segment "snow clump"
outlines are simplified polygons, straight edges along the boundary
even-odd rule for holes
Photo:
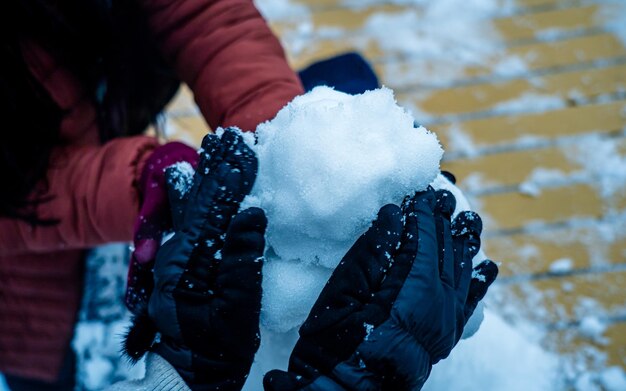
[[[405,196],[424,189],[437,177],[443,151],[435,135],[424,128],[414,126],[414,118],[404,109],[398,106],[390,89],[382,88],[359,95],[350,95],[325,87],[318,87],[308,93],[296,98],[279,112],[273,120],[260,124],[256,131],[257,144],[253,146],[259,161],[259,171],[254,187],[242,207],[257,206],[264,210],[268,219],[266,265],[264,271],[262,324],[270,329],[283,332],[301,325],[331,272],[358,237],[368,228],[382,206],[389,203],[400,204]]]

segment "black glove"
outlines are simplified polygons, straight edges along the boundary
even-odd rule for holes
[[[452,194],[446,191],[434,192],[431,188],[404,202],[402,210],[394,205],[384,206],[368,231],[358,239],[335,270],[300,330],[300,337],[291,355],[288,372],[270,371],[264,378],[265,390],[413,390],[421,388],[434,364],[448,355],[460,338],[465,323],[497,275],[497,265],[487,260],[472,270],[472,259],[479,249],[482,224],[478,214],[463,211],[451,224],[450,218],[456,202]]]
[[[252,208],[236,214],[240,203],[249,192],[256,177],[257,167],[256,157],[236,131],[226,129],[221,139],[211,134],[203,140],[201,156],[190,189],[185,189],[180,175],[168,168],[167,174],[174,229],[174,236],[161,247],[157,255],[154,270],[155,287],[148,305],[149,317],[162,336],[152,349],[174,366],[192,390],[239,390],[243,386],[259,344],[259,326],[262,258],[265,244],[264,235],[267,222],[263,210]]]

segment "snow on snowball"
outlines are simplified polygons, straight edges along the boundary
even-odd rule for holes
[[[307,94],[297,97],[280,111],[274,119],[259,125],[256,131],[257,143],[253,147],[259,159],[259,170],[255,184],[243,207],[260,206],[268,217],[266,265],[264,269],[262,324],[271,330],[286,331],[301,324],[334,268],[357,238],[368,228],[382,206],[389,203],[399,204],[406,195],[424,189],[437,177],[443,151],[435,135],[422,127],[414,128],[414,118],[404,109],[398,106],[391,90],[385,87],[358,95],[350,95],[325,87],[317,87]]]

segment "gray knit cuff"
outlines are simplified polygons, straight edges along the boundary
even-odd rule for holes
[[[118,382],[110,387],[105,391],[191,391],[184,381],[173,367],[163,358],[157,354],[153,353],[148,353],[146,360],[146,373],[144,378],[140,380],[127,381],[123,382]]]

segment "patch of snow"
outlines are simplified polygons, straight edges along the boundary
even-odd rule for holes
[[[265,19],[271,22],[298,18],[308,14],[308,10],[306,6],[299,4],[297,4],[289,0],[254,0],[255,5]]]
[[[527,64],[525,60],[518,56],[507,56],[497,61],[493,68],[493,73],[499,76],[508,77],[520,75],[525,73],[529,70]]]
[[[122,338],[129,324],[129,314],[124,304],[126,277],[128,267],[129,251],[127,243],[113,243],[90,250],[86,260],[85,292],[73,338],[72,345],[77,357],[77,383],[79,389],[89,391],[100,390],[117,381],[139,378],[143,377],[145,368],[143,362],[131,367],[120,355]]]
[[[524,182],[520,184],[518,189],[520,193],[534,197],[538,197],[541,193],[541,189],[535,184],[530,182]]]
[[[467,6],[470,10],[470,12],[492,15],[501,15],[509,13],[514,9],[514,2],[510,0],[471,0],[464,2],[464,7]],[[424,7],[429,6],[431,2],[428,0],[342,0],[343,5],[357,9],[365,8],[373,5],[388,4],[400,5],[418,7]],[[449,0],[442,0],[441,3],[450,3],[441,6],[447,9],[451,7],[453,1]]]
[[[433,122],[436,118],[436,117],[425,111],[413,100],[403,100],[400,102],[402,106],[406,108],[416,120],[416,123],[419,124]],[[423,98],[426,94],[421,94]]]
[[[557,96],[532,93],[524,93],[518,97],[507,101],[503,101],[497,104],[493,108],[493,112],[500,114],[511,114],[532,112],[533,113],[538,113],[562,108],[566,107],[566,102],[561,98]]]
[[[564,31],[562,28],[558,28],[552,27],[553,28],[548,28],[540,30],[536,30],[535,33],[535,37],[540,41],[553,41],[557,39],[561,36],[564,35]]]
[[[622,368],[615,366],[608,368],[600,374],[600,382],[606,391],[621,391],[626,390],[626,374]]]
[[[287,53],[292,56],[297,56],[309,48],[314,45],[315,41],[329,35],[328,33],[322,34],[320,29],[315,29],[311,15],[307,7],[301,4],[288,0],[254,0],[255,5],[259,10],[265,19],[271,22],[281,22],[280,40]],[[343,29],[328,29],[334,31],[335,37],[337,33],[343,36]]]
[[[604,0],[601,10],[596,16],[605,27],[609,31],[616,35],[620,39],[624,46],[626,46],[626,22],[626,3],[622,0]]]
[[[469,158],[478,156],[478,149],[474,141],[470,135],[465,132],[459,124],[453,123],[449,128],[447,134],[448,146],[449,150],[459,153]]]
[[[585,175],[595,186],[598,191],[606,200],[617,194],[623,192],[626,186],[626,157],[620,153],[619,146],[615,139],[607,138],[597,134],[591,134],[580,139],[580,141],[572,145],[562,147],[570,160],[579,164],[582,168]]]
[[[414,81],[444,82],[450,80],[463,73],[464,69],[471,66],[487,66],[501,51],[500,38],[490,22],[489,15],[496,11],[495,1],[479,0],[464,2],[462,12],[458,12],[458,2],[454,0],[441,0],[437,1],[421,1],[413,7],[400,13],[375,13],[368,18],[358,36],[357,45],[363,49],[374,42],[385,51],[416,60],[413,69],[407,71],[414,77]],[[386,81],[394,85],[398,85],[394,79],[395,74],[386,73]],[[399,81],[406,82],[407,73],[401,74]]]
[[[368,341],[371,333],[374,329],[374,325],[366,323],[363,324],[363,325],[366,333],[364,339],[366,341]]]
[[[615,196],[621,194],[626,189],[626,157],[620,150],[620,142],[613,138],[598,134],[590,134],[563,139],[556,145],[572,163],[579,167],[568,172],[540,167],[535,169],[520,185],[519,190],[526,194],[538,196],[543,188],[561,186],[576,183],[592,184],[599,194],[607,201],[606,206],[611,209]]]
[[[128,318],[114,323],[105,323],[100,321],[86,322],[80,322],[76,329],[72,346],[79,354],[80,359],[77,374],[78,380],[85,390],[100,390],[117,381],[133,378],[139,378],[143,376],[143,363],[131,367],[121,358],[120,351],[122,344],[122,337],[126,331],[129,324]]]
[[[573,268],[573,261],[569,258],[562,258],[552,262],[549,267],[549,271],[556,274],[561,274],[566,273],[572,270]]]
[[[591,315],[583,318],[580,323],[578,328],[581,335],[594,341],[598,343],[607,343],[603,335],[607,328],[607,325],[603,322],[596,316]]]
[[[537,197],[541,194],[541,189],[544,187],[552,186],[556,184],[562,184],[568,177],[569,175],[560,170],[552,169],[548,169],[541,167],[537,167],[530,174],[519,186],[519,190],[521,193]]]
[[[463,178],[461,182],[461,186],[469,192],[479,192],[485,188],[489,185],[489,180],[485,178],[484,173],[476,172],[472,172]]]

